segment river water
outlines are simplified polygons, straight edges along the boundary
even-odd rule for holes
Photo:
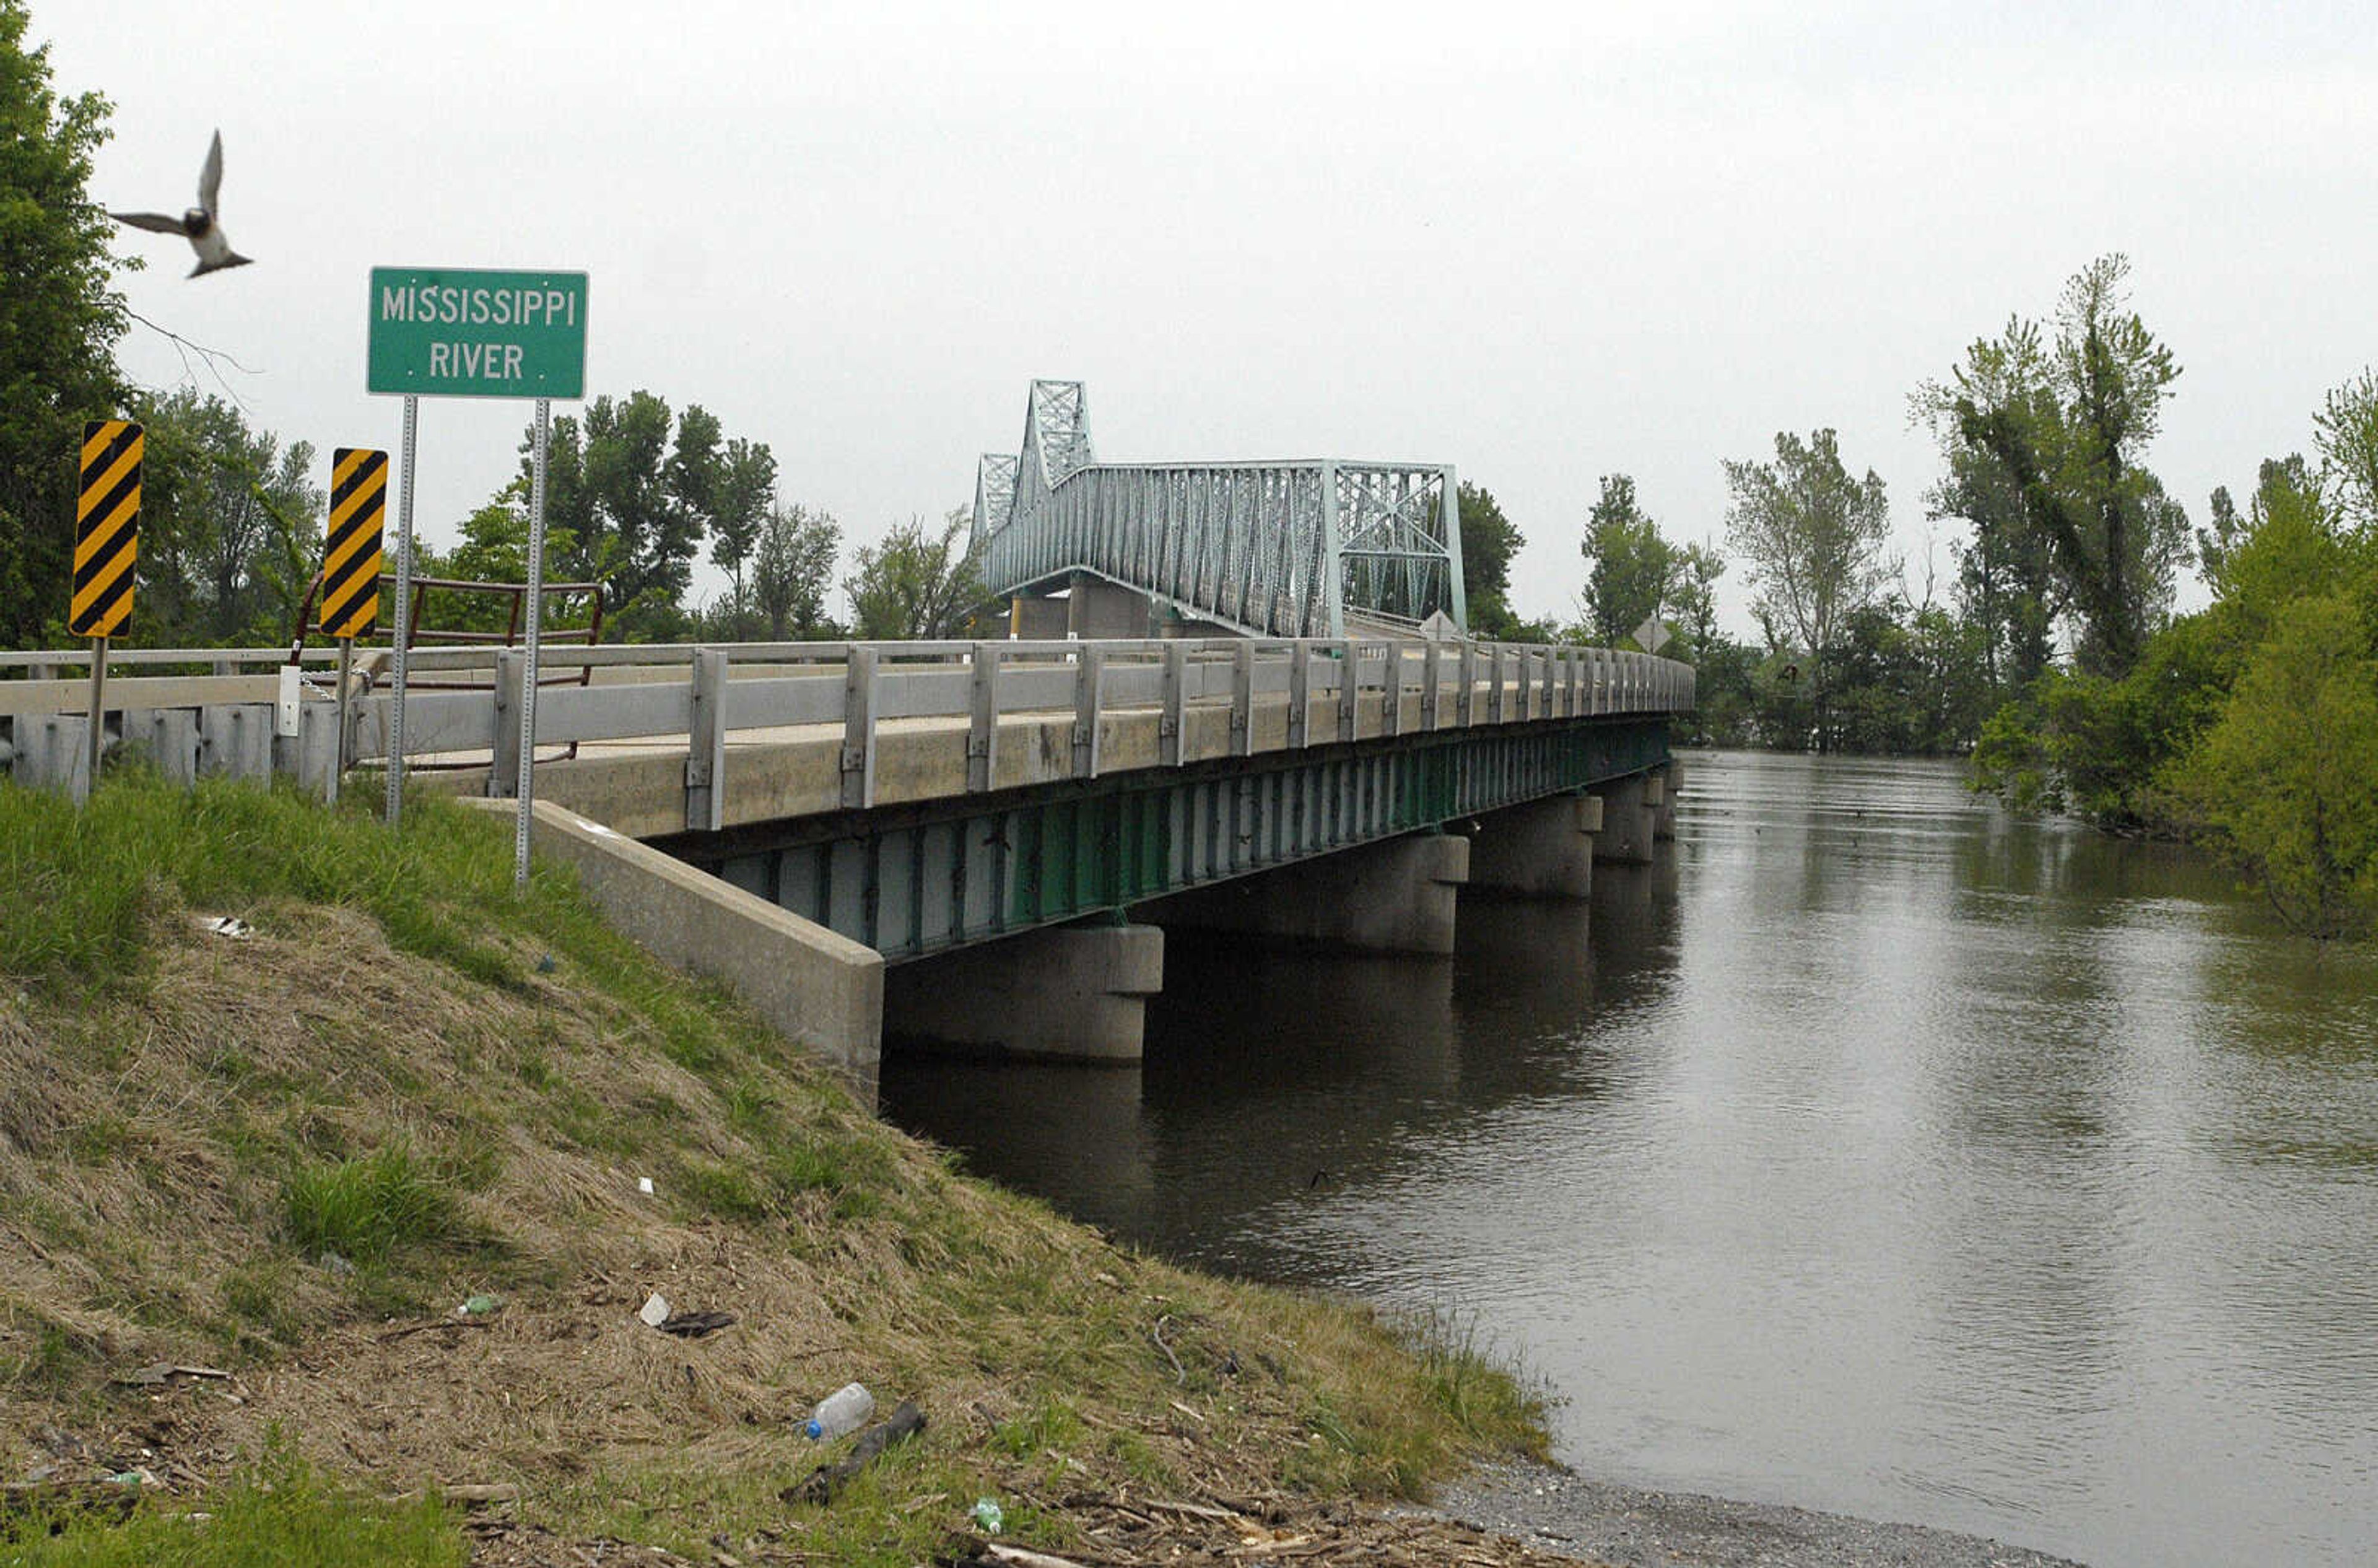
[[[1598,868],[1591,906],[1464,898],[1454,959],[1370,959],[1172,940],[1139,1071],[886,1059],[886,1114],[967,1152],[970,1166],[1155,1251],[1207,1267],[1454,1314],[1553,1386],[1558,1457],[1595,1477],[1963,1529],[2116,1568],[2130,1564],[2378,1563],[2378,956],[2281,935],[2228,874],[2183,851],[2011,819],[1963,793],[1954,766],[1720,753],[1690,756],[1675,844],[1652,868]]]

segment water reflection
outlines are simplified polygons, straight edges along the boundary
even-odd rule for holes
[[[1964,794],[1950,767],[1722,756],[1696,762],[1676,849],[1648,868],[1599,868],[1591,907],[1464,898],[1456,959],[1418,964],[1175,941],[1139,1074],[886,1061],[890,1112],[967,1148],[981,1167],[1144,1244],[1219,1267],[1474,1312],[1571,1396],[1560,1418],[1564,1457],[1619,1478],[1947,1525],[2114,1563],[2361,1562],[2378,1515],[2378,959],[2276,934],[2223,871],[2182,852],[2007,819]]]

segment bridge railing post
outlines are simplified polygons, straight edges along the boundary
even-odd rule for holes
[[[1523,722],[1535,718],[1534,706],[1535,684],[1532,677],[1536,655],[1533,650],[1523,646],[1516,651],[1517,680],[1516,707],[1518,718]]]
[[[1384,688],[1384,702],[1380,735],[1391,738],[1400,733],[1400,709],[1404,644],[1392,639],[1384,644],[1383,685]]]
[[[1186,681],[1189,644],[1176,640],[1165,643],[1162,651],[1161,690],[1162,705],[1159,733],[1160,762],[1166,767],[1179,766],[1183,757]]]
[[[1103,689],[1106,649],[1095,641],[1081,644],[1077,654],[1075,723],[1073,729],[1073,777],[1090,780],[1098,775],[1099,760],[1099,705]]]
[[[967,789],[972,794],[991,790],[996,774],[998,722],[998,677],[1003,651],[998,643],[975,642],[970,645],[970,724],[967,746]]]
[[[492,700],[491,767],[484,791],[489,798],[510,798],[515,794],[519,773],[520,736],[519,715],[526,668],[524,650],[501,649],[497,652]]]
[[[840,755],[842,805],[847,808],[869,809],[873,804],[877,705],[880,693],[879,650],[870,645],[853,644],[847,652],[845,707],[845,735]]]
[[[1459,688],[1456,709],[1458,724],[1466,728],[1473,724],[1475,689],[1479,659],[1477,644],[1465,640],[1461,645],[1459,664]]]
[[[1342,743],[1351,743],[1357,737],[1360,686],[1360,644],[1350,640],[1339,643],[1340,667],[1337,724],[1337,737]]]
[[[727,728],[725,711],[728,676],[729,654],[725,649],[695,648],[691,662],[691,700],[688,755],[685,766],[685,827],[691,832],[716,832],[723,828],[724,776]]]
[[[1240,640],[1232,648],[1232,676],[1229,753],[1235,758],[1252,756],[1255,664],[1255,644],[1250,640]]]
[[[1422,688],[1420,727],[1423,732],[1434,732],[1438,726],[1443,663],[1441,647],[1434,640],[1423,644],[1425,669]]]
[[[1291,749],[1303,749],[1308,742],[1311,645],[1303,639],[1291,639],[1289,645],[1289,699],[1287,747]]]

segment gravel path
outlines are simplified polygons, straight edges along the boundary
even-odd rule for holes
[[[1488,1468],[1439,1493],[1435,1511],[1463,1524],[1519,1538],[1540,1549],[1625,1568],[2082,1568],[2071,1561],[1966,1535],[1788,1507],[1647,1490],[1591,1480],[1558,1467],[1506,1466]]]

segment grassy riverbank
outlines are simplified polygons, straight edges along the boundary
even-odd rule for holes
[[[1511,1371],[1435,1323],[1386,1323],[1363,1309],[1200,1276],[1119,1249],[883,1125],[727,995],[662,969],[607,928],[558,873],[514,896],[505,825],[425,799],[394,838],[365,816],[226,784],[185,793],[135,778],[110,781],[87,811],[0,783],[0,1465],[31,1507],[138,1493],[131,1524],[93,1514],[55,1542],[22,1533],[0,1561],[126,1562],[202,1547],[205,1562],[259,1562],[330,1517],[342,1550],[385,1530],[383,1562],[563,1562],[568,1542],[607,1538],[710,1561],[910,1563],[942,1553],[979,1497],[1000,1500],[1009,1538],[1055,1551],[1199,1531],[1244,1544],[1304,1530],[1320,1550],[1367,1528],[1351,1502],[1409,1496],[1482,1454],[1543,1451],[1542,1407]],[[824,1457],[796,1428],[812,1402],[850,1378],[920,1406],[930,1423],[823,1505],[779,1499]],[[732,1313],[733,1324],[698,1338],[659,1333],[636,1316],[655,1291],[679,1311]],[[512,1500],[467,1521],[454,1488]]]

